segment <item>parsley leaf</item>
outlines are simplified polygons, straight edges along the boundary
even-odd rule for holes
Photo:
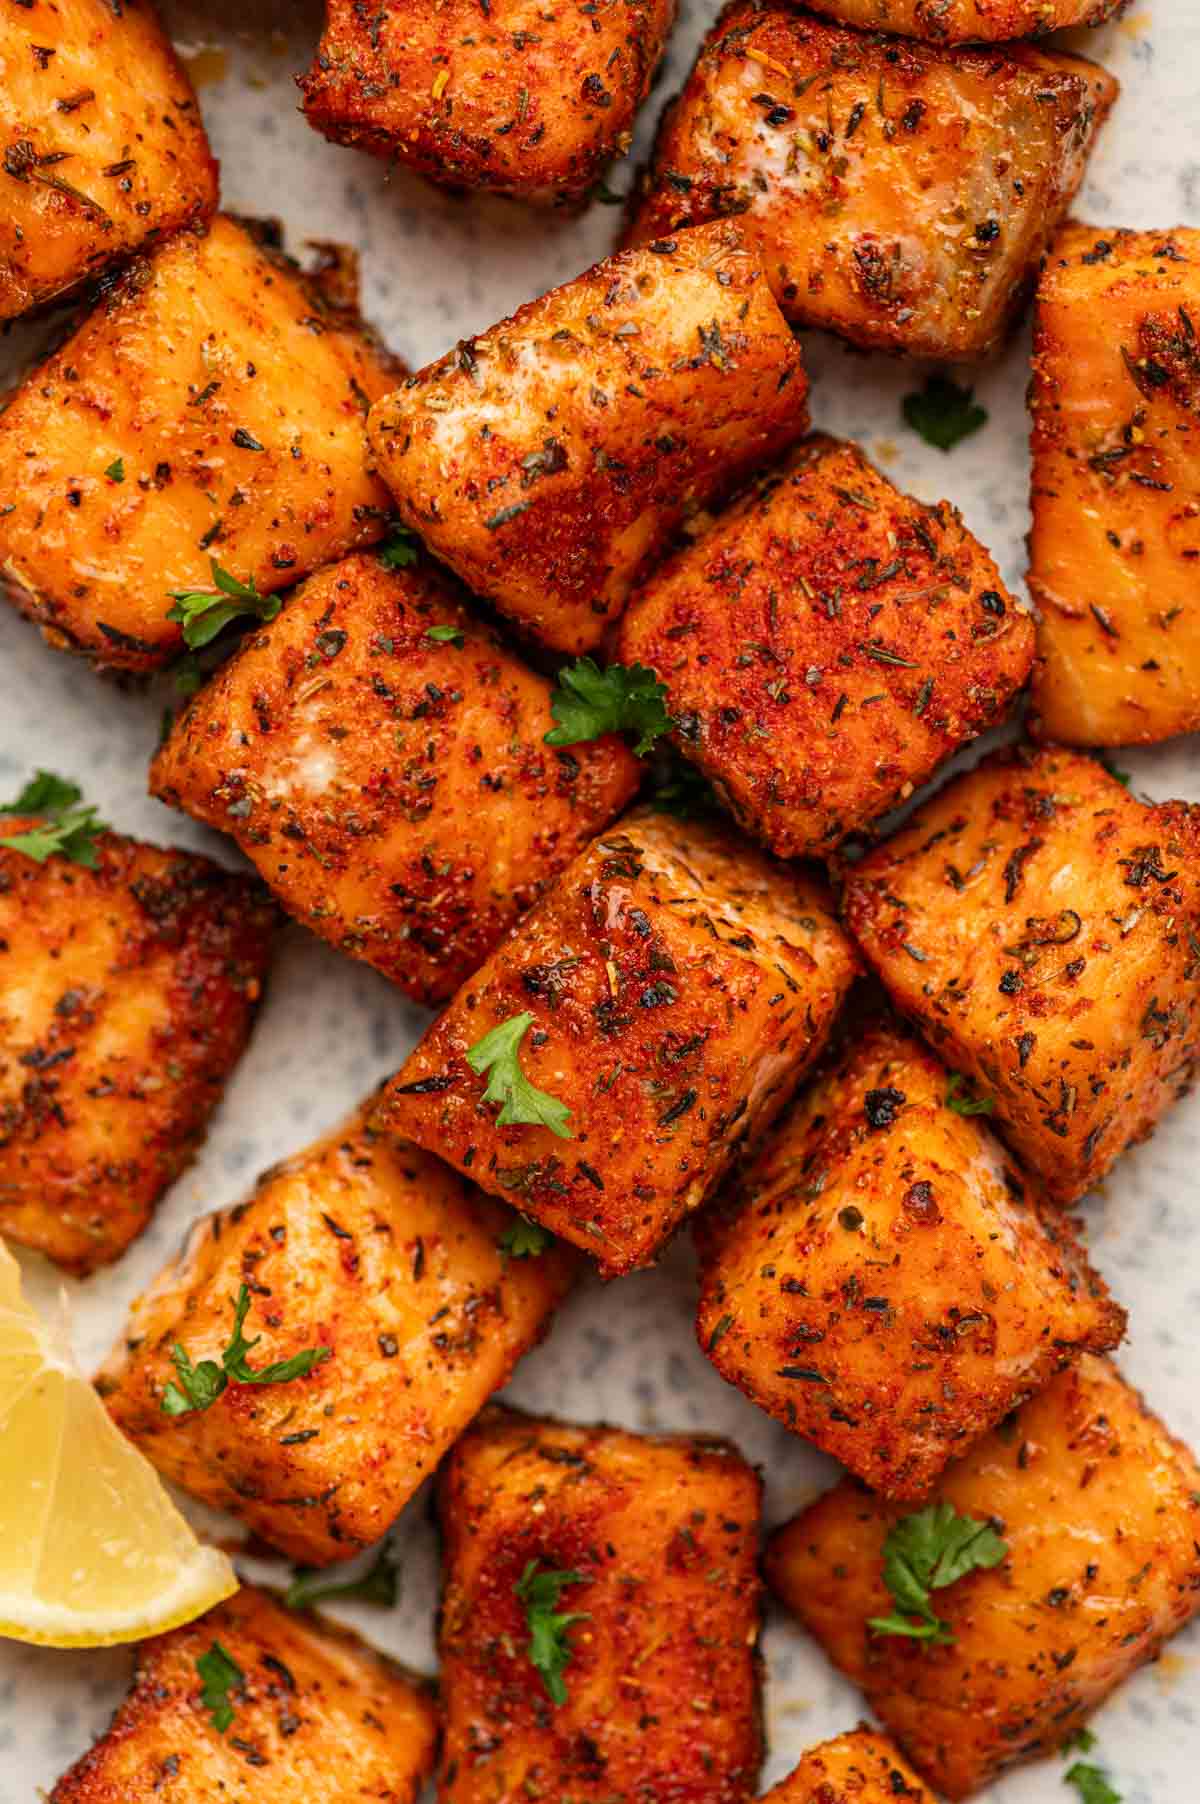
[[[929,1593],[953,1584],[973,1570],[995,1568],[1008,1554],[1007,1544],[988,1523],[958,1513],[951,1503],[943,1500],[894,1523],[884,1545],[884,1577],[898,1610],[887,1617],[869,1619],[869,1626],[874,1632],[945,1644],[954,1642],[953,1632],[933,1611]]]
[[[400,1595],[400,1566],[386,1541],[379,1550],[371,1566],[356,1578],[340,1579],[334,1574],[319,1568],[297,1567],[283,1600],[287,1608],[296,1611],[306,1611],[318,1603],[333,1600],[357,1601],[388,1607],[394,1606]]]
[[[432,626],[425,633],[425,638],[434,642],[451,644],[457,649],[461,649],[465,642],[465,636],[462,630],[453,625],[445,624]]]
[[[497,1244],[502,1252],[513,1258],[538,1257],[553,1244],[553,1236],[539,1224],[522,1215],[517,1215],[512,1224],[500,1238]]]
[[[418,563],[419,543],[409,528],[396,524],[392,529],[389,537],[377,550],[377,555],[386,568],[393,569],[409,567]]]
[[[97,868],[96,839],[108,826],[98,818],[96,808],[82,803],[79,785],[39,768],[13,802],[0,806],[0,814],[33,814],[46,816],[40,824],[24,832],[0,838],[0,846],[16,851],[41,864],[56,854],[86,868]]]
[[[122,457],[117,457],[102,473],[113,482],[119,484],[124,482],[125,476],[124,464]]]
[[[932,374],[927,378],[923,391],[907,394],[901,403],[905,423],[929,444],[947,452],[984,425],[989,417],[986,409],[974,402],[974,389],[964,389],[943,374]]]
[[[1103,1770],[1091,1763],[1075,1762],[1064,1775],[1064,1783],[1074,1786],[1078,1791],[1083,1804],[1122,1804],[1121,1795],[1113,1788]]]
[[[964,1116],[989,1115],[994,1112],[995,1104],[993,1097],[976,1097],[966,1089],[966,1079],[961,1072],[950,1073],[943,1104],[957,1114]]]
[[[530,1640],[527,1651],[530,1661],[541,1675],[547,1695],[557,1707],[567,1702],[567,1691],[562,1675],[572,1656],[566,1632],[576,1622],[591,1619],[587,1612],[559,1613],[557,1607],[562,1591],[569,1587],[586,1581],[587,1575],[576,1571],[537,1570],[541,1562],[534,1558],[528,1562],[515,1588],[517,1597],[524,1607]]]
[[[1129,789],[1132,778],[1132,773],[1118,768],[1102,755],[1100,761],[1103,766],[1112,777],[1125,788]]]
[[[99,820],[95,807],[85,806],[71,811],[26,832],[0,839],[0,846],[22,853],[38,863],[44,863],[52,856],[60,854],[73,863],[92,869],[97,867],[96,838],[107,826]]]
[[[173,591],[168,593],[175,604],[167,613],[167,619],[182,623],[184,643],[193,651],[210,643],[225,626],[235,619],[248,614],[264,622],[275,620],[283,604],[277,595],[263,596],[258,593],[253,577],[245,584],[222,568],[214,558],[209,558],[214,587],[211,591]]]
[[[330,1347],[307,1349],[287,1359],[259,1368],[250,1367],[246,1356],[262,1337],[247,1339],[242,1331],[252,1298],[246,1283],[242,1283],[234,1306],[234,1332],[222,1354],[220,1363],[205,1358],[195,1365],[181,1344],[175,1343],[170,1356],[180,1382],[170,1381],[165,1387],[161,1402],[162,1412],[175,1417],[207,1409],[220,1397],[230,1382],[261,1385],[285,1383],[306,1375],[332,1356]]]
[[[635,755],[644,756],[660,736],[669,731],[673,723],[665,705],[667,690],[652,671],[641,665],[610,665],[602,671],[592,658],[584,657],[558,671],[558,685],[551,695],[551,711],[557,725],[545,735],[545,743],[554,746],[566,746],[592,740],[613,732],[636,734]]]
[[[719,812],[719,805],[711,785],[696,767],[682,760],[672,760],[656,774],[646,798],[658,810],[683,820],[702,819]]]
[[[1080,1726],[1061,1746],[1059,1752],[1063,1754],[1074,1751],[1086,1753],[1092,1751],[1097,1744],[1097,1739],[1094,1733],[1085,1726]]]
[[[0,806],[0,814],[29,814],[58,813],[81,801],[82,791],[78,785],[51,772],[39,768],[27,783],[13,802]]]
[[[229,1699],[229,1692],[244,1687],[244,1673],[218,1641],[214,1640],[208,1652],[196,1658],[195,1666],[202,1683],[201,1704],[209,1711],[213,1727],[223,1735],[234,1721],[235,1711]]]
[[[172,675],[176,694],[182,698],[195,694],[204,684],[206,673],[199,659],[193,654],[189,653],[180,658],[172,667]]]
[[[498,1102],[502,1105],[496,1120],[497,1125],[538,1125],[565,1139],[575,1138],[568,1126],[571,1110],[562,1102],[531,1084],[522,1071],[518,1056],[519,1046],[535,1017],[527,1010],[498,1024],[467,1050],[467,1061],[476,1073],[491,1072],[482,1099],[487,1102]]]

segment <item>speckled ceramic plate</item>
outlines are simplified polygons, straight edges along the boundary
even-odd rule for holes
[[[307,237],[349,239],[362,253],[367,313],[415,366],[588,265],[610,248],[618,216],[601,204],[575,222],[531,215],[502,202],[454,200],[314,135],[299,115],[291,76],[307,64],[320,26],[319,0],[195,0],[166,7],[169,24],[192,64],[232,210],[281,216],[293,247]],[[71,1288],[83,1360],[105,1351],[131,1300],[198,1214],[239,1199],[260,1169],[328,1129],[405,1055],[424,1016],[374,974],[290,927],[259,1026],[199,1161],[169,1195],[152,1228],[115,1269]],[[693,1340],[694,1279],[689,1245],[681,1240],[658,1269],[603,1289],[592,1280],[565,1307],[547,1344],[523,1362],[510,1393],[523,1406],[649,1430],[700,1429],[728,1434],[766,1471],[768,1519],[779,1522],[824,1487],[832,1467],[717,1379]],[[1132,1316],[1123,1368],[1175,1430],[1200,1446],[1200,1204],[1200,1095],[1176,1110],[1149,1145],[1125,1158],[1086,1212],[1093,1256]],[[806,344],[817,424],[859,440],[896,482],[929,500],[948,494],[995,555],[1009,583],[1022,581],[1027,515],[1026,333],[977,380],[989,424],[947,457],[904,430],[898,409],[913,372],[810,334]],[[36,761],[78,777],[117,828],[156,840],[201,845],[230,861],[233,849],[146,797],[145,774],[165,700],[161,687],[123,689],[44,647],[34,630],[0,608],[0,793],[9,793]],[[1074,38],[1119,75],[1125,91],[1093,157],[1077,211],[1090,222],[1141,227],[1200,224],[1200,10],[1193,0],[1135,0],[1124,21]],[[127,1651],[64,1653],[0,1646],[0,1804],[27,1804],[91,1743],[125,1689],[131,1661]],[[1127,1804],[1191,1804],[1200,1797],[1200,1624],[1111,1701],[1095,1723],[1106,1765]],[[773,1614],[766,1634],[769,1780],[785,1774],[809,1744],[850,1727],[864,1713],[861,1700],[803,1635]],[[404,1562],[403,1596],[393,1611],[346,1611],[374,1642],[430,1670],[437,1567],[425,1499],[417,1497],[395,1532]],[[1120,759],[1149,796],[1200,799],[1200,742],[1183,740]],[[667,72],[640,125],[644,143],[662,96],[678,82],[719,0],[684,0]],[[1050,1761],[1005,1780],[986,1794],[990,1804],[1046,1804],[1076,1796],[1062,1787],[1065,1762]],[[31,1287],[47,1293],[58,1280],[29,1259]],[[0,357],[25,355],[31,335],[13,330]]]

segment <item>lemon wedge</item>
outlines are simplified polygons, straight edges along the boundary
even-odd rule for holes
[[[22,1295],[20,1266],[0,1241],[0,1636],[60,1647],[99,1646],[143,1639],[192,1619],[237,1590],[237,1579],[227,1556],[200,1543],[167,1494],[152,1466],[111,1420],[95,1390],[73,1365],[65,1330],[43,1322]]]

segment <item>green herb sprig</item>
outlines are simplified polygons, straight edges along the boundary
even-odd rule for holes
[[[384,1607],[394,1607],[400,1595],[401,1565],[385,1541],[369,1568],[355,1578],[343,1579],[325,1569],[297,1567],[283,1600],[287,1608],[299,1612],[309,1610],[316,1604],[329,1601],[356,1601]]]
[[[654,772],[645,799],[661,812],[682,820],[702,820],[720,813],[720,806],[712,786],[696,767],[679,759],[672,759]]]
[[[989,1096],[976,1096],[966,1088],[966,1079],[962,1073],[955,1072],[950,1074],[943,1101],[945,1106],[953,1112],[963,1116],[991,1115],[995,1108],[995,1100]]]
[[[554,746],[567,746],[593,740],[610,733],[626,733],[635,737],[634,751],[639,757],[647,754],[660,736],[668,732],[673,724],[666,706],[667,690],[652,671],[641,665],[609,665],[603,671],[593,658],[585,657],[560,669],[550,708],[557,725],[545,734],[545,743]]]
[[[208,1652],[196,1658],[195,1666],[202,1683],[201,1704],[209,1712],[213,1727],[223,1735],[234,1721],[235,1709],[230,1700],[230,1692],[244,1688],[244,1673],[220,1643],[214,1639]]]
[[[1091,1763],[1077,1761],[1063,1775],[1064,1783],[1076,1787],[1083,1804],[1123,1804],[1122,1797],[1112,1785],[1103,1769]]]
[[[265,623],[275,620],[283,604],[277,595],[263,596],[258,591],[253,577],[245,584],[221,567],[215,558],[209,558],[214,588],[210,590],[175,591],[168,592],[175,605],[167,612],[167,618],[182,625],[184,643],[193,651],[209,644],[231,621],[244,616],[251,616]]]
[[[519,1047],[534,1020],[533,1014],[525,1011],[498,1024],[467,1050],[466,1060],[477,1074],[490,1073],[483,1095],[483,1101],[499,1103],[501,1107],[496,1119],[497,1125],[534,1125],[544,1127],[562,1139],[575,1138],[569,1127],[571,1114],[567,1105],[530,1083],[519,1064]]]
[[[501,1235],[497,1244],[502,1252],[508,1256],[516,1259],[539,1257],[553,1244],[553,1236],[539,1224],[522,1215],[518,1215],[511,1226]]]
[[[14,801],[0,807],[0,814],[26,814],[46,817],[35,827],[0,839],[0,846],[20,853],[40,864],[57,855],[86,868],[95,869],[98,863],[97,841],[108,825],[99,819],[96,808],[82,803],[82,791],[76,783],[39,768]]]
[[[332,1356],[329,1347],[306,1349],[287,1359],[259,1368],[250,1367],[246,1355],[262,1340],[260,1335],[248,1340],[242,1332],[252,1299],[247,1285],[243,1282],[234,1305],[234,1326],[231,1338],[221,1355],[220,1363],[206,1358],[195,1364],[180,1343],[174,1343],[170,1356],[179,1380],[166,1383],[161,1402],[162,1412],[174,1417],[208,1409],[222,1395],[230,1382],[258,1385],[282,1384],[304,1376]]]
[[[974,402],[974,389],[964,389],[943,374],[932,374],[927,379],[923,390],[907,394],[902,400],[902,413],[906,424],[930,445],[946,453],[980,429],[988,421],[987,409]]]
[[[1008,1545],[988,1523],[957,1512],[952,1504],[943,1500],[894,1523],[884,1544],[884,1579],[898,1610],[885,1617],[870,1618],[868,1625],[875,1634],[898,1636],[945,1645],[954,1642],[953,1632],[932,1608],[931,1593],[953,1584],[973,1570],[994,1568],[1007,1557]]]
[[[563,1673],[573,1656],[566,1633],[574,1623],[591,1619],[588,1612],[561,1613],[557,1608],[562,1592],[569,1587],[585,1582],[587,1575],[573,1570],[539,1570],[540,1561],[533,1559],[528,1562],[515,1588],[517,1597],[523,1606],[530,1635],[528,1658],[541,1676],[547,1695],[556,1707],[562,1707],[568,1696]]]
[[[397,524],[392,529],[389,537],[377,549],[376,554],[385,567],[391,569],[411,567],[419,561],[419,542],[409,529]]]

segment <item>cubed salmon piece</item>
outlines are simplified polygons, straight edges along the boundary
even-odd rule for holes
[[[644,813],[628,818],[585,851],[452,1000],[384,1092],[379,1116],[393,1131],[428,1148],[598,1259],[606,1277],[653,1262],[679,1221],[704,1201],[743,1144],[772,1120],[822,1046],[859,965],[821,882],[774,864],[726,828]],[[519,1111],[516,1125],[485,1094],[507,1071],[486,1076],[470,1055],[496,1028],[518,1037],[512,1080],[542,1093],[558,1126],[537,1125],[538,1109]]]
[[[1200,1025],[1200,807],[1183,803],[1146,804],[1132,796],[1099,762],[1079,752],[1019,749],[994,756],[951,783],[852,871],[846,885],[846,920],[900,1009],[916,1022],[947,1065],[995,1109],[995,1123],[1056,1203],[1070,1204],[1100,1180],[1127,1146],[1144,1139],[1191,1081]]]
[[[1050,739],[1089,746],[1149,742],[1200,729],[1200,634],[1195,630],[1200,554],[1200,230],[1110,231],[1073,223],[1062,229],[1051,250],[1038,287],[1031,389],[1033,469],[1029,583],[1040,612],[1034,698],[1037,732]]]
[[[176,592],[216,591],[213,565],[267,597],[324,563],[384,535],[391,503],[387,491],[370,466],[363,425],[367,407],[394,384],[399,368],[351,311],[326,299],[324,284],[305,277],[258,233],[222,215],[206,231],[181,233],[122,274],[60,349],[29,373],[0,416],[0,586],[56,647],[83,652],[100,665],[143,670],[166,664],[184,649],[181,625],[169,617]]]
[[[573,204],[585,199],[611,159],[629,149],[634,119],[658,66],[675,13],[675,0],[620,0],[586,9],[550,7],[538,0],[438,0],[393,0],[373,14],[355,0],[327,0],[325,28],[312,66],[299,80],[309,123],[329,138],[406,164],[444,187],[488,190],[541,204]]]
[[[12,318],[75,288],[80,282],[175,231],[203,223],[218,205],[218,174],[191,84],[148,0],[113,5],[113,0],[17,0],[5,7],[0,36],[0,193],[0,320]]]
[[[184,1249],[139,1300],[97,1383],[114,1418],[165,1476],[210,1504],[228,1509],[274,1546],[311,1565],[344,1559],[376,1541],[525,1352],[540,1339],[574,1275],[574,1258],[558,1245],[517,1257],[507,1250],[518,1218],[417,1148],[393,1146],[358,1120],[267,1173],[249,1200],[198,1222]],[[262,1338],[250,1360],[256,1369],[313,1348],[324,1355],[308,1374],[269,1386],[231,1382],[209,1408],[171,1415],[163,1406],[167,1385],[179,1383],[171,1351],[218,1360],[233,1331],[233,1305],[244,1284],[251,1295],[244,1333]]]
[[[94,869],[55,854],[42,863],[0,844],[0,1228],[9,1239],[37,1249],[80,1277],[117,1258],[146,1226],[160,1196],[194,1157],[248,1038],[262,991],[277,916],[262,886],[191,852],[159,848],[107,831],[96,840]],[[0,838],[21,837],[39,824],[35,817],[0,816]]]
[[[275,621],[250,635],[193,700],[156,756],[150,775],[154,794],[237,839],[289,912],[337,947],[369,962],[422,1003],[443,1001],[471,974],[552,879],[635,794],[642,767],[616,736],[557,750],[543,743],[553,725],[550,685],[503,644],[431,565],[390,570],[374,555],[359,554],[323,569],[301,586]]]
[[[1017,1172],[970,1099],[959,1096],[946,1069],[913,1037],[882,1019],[859,1027],[844,1058],[809,1087],[720,1209],[699,1218],[703,1258],[698,1335],[714,1366],[758,1404],[888,1496],[914,1500],[927,1493],[946,1464],[1084,1351],[1103,1352],[1119,1344],[1126,1319],[1088,1263],[1062,1211],[1042,1208],[1036,1188]]]
[[[482,1804],[528,1798],[601,1804],[617,1799],[666,1800],[676,1804],[742,1804],[753,1790],[762,1752],[756,1651],[761,1604],[757,1565],[761,1481],[728,1442],[690,1437],[646,1437],[607,1427],[581,1427],[496,1412],[468,1433],[444,1469],[438,1493],[444,1552],[439,1673],[446,1721],[439,1785],[440,1804]],[[561,1634],[559,1663],[534,1665],[531,1633],[539,1612],[538,1578],[564,1576],[554,1611],[577,1618]]]
[[[734,0],[712,28],[684,90],[664,114],[648,171],[633,204],[628,242],[639,243],[733,213],[758,251],[784,313],[796,323],[830,329],[863,346],[945,361],[978,358],[1001,344],[1036,274],[1043,252],[1078,187],[1096,132],[1117,97],[1118,85],[1105,71],[1079,57],[1017,45],[980,49],[939,47],[855,31],[770,0]]]
[[[994,562],[949,503],[926,506],[898,492],[853,445],[820,436],[807,440],[781,468],[765,475],[649,580],[635,596],[620,626],[621,658],[653,668],[666,687],[677,747],[702,768],[745,829],[782,858],[828,852],[843,838],[909,796],[949,755],[1002,716],[1030,671],[1034,646],[1034,623],[1002,584]]]
[[[534,638],[557,650],[577,653],[594,649],[679,525],[763,461],[783,451],[807,429],[806,384],[799,350],[737,222],[720,222],[611,257],[420,371],[372,409],[367,429],[401,516],[461,578]]]
[[[1108,1362],[1090,1355],[1061,1375],[945,1473],[936,1500],[1000,1533],[1008,1550],[1000,1565],[973,1571],[930,1594],[931,1605],[952,1639],[941,1643],[874,1631],[868,1621],[896,1615],[896,1604],[884,1582],[884,1543],[903,1511],[847,1479],[778,1531],[767,1550],[768,1581],[843,1672],[862,1687],[876,1715],[929,1785],[953,1799],[963,1799],[1010,1767],[1064,1746],[1098,1705],[1200,1609],[1200,1468]]]
[[[141,1645],[131,1692],[98,1742],[56,1783],[49,1804],[249,1804],[364,1804],[413,1804],[434,1763],[438,1721],[431,1689],[332,1624],[288,1612],[263,1592],[245,1585],[234,1597],[189,1624]],[[218,1671],[230,1681],[226,1696],[233,1719],[221,1730],[202,1697],[206,1679],[199,1664],[216,1653]]]

